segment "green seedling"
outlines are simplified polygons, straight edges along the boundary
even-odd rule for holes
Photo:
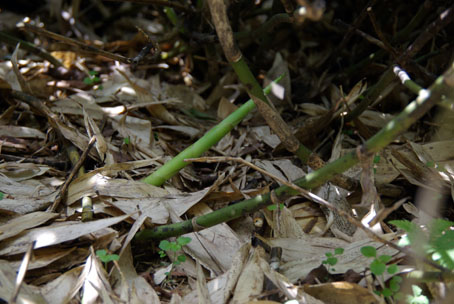
[[[84,78],[83,82],[87,85],[95,85],[101,82],[101,80],[98,76],[97,77],[98,73],[97,71],[90,71],[89,74],[89,76]],[[97,87],[100,89],[102,89],[102,86]]]
[[[378,154],[374,156],[373,161],[374,166],[373,171],[375,175],[377,171],[376,165],[377,167],[377,165],[380,161],[380,154],[379,156]]]
[[[378,164],[380,161],[380,157],[381,159],[380,155],[375,155],[373,161],[374,164]]]
[[[406,220],[397,220],[388,222],[405,231],[406,235],[401,238],[399,242],[399,246],[411,246],[415,252],[427,255],[431,257],[433,261],[450,270],[454,270],[454,230],[451,229],[454,227],[454,222],[441,219],[436,219],[427,227],[429,231],[424,231],[421,227],[414,223]]]
[[[0,191],[0,199],[1,201],[4,197],[4,193]]]
[[[104,268],[107,269],[107,263],[115,260],[119,260],[119,256],[116,254],[109,254],[106,250],[102,249],[96,251],[96,255],[104,264]]]
[[[332,267],[335,266],[337,264],[338,260],[338,258],[334,256],[343,254],[344,250],[343,248],[336,248],[334,251],[334,253],[328,252],[325,253],[326,259],[322,261],[322,264],[329,265],[328,267],[328,271],[334,271],[336,270]]]
[[[186,255],[182,254],[177,255],[178,251],[180,251],[184,245],[186,245],[192,241],[192,239],[188,237],[179,236],[176,240],[171,242],[167,240],[162,240],[159,245],[160,251],[158,252],[160,257],[163,258],[167,256],[166,251],[168,251],[172,252],[173,261],[172,264],[172,268],[175,266],[180,265],[181,263],[186,261]],[[167,272],[166,275],[170,277],[170,272]]]
[[[370,264],[370,270],[377,278],[381,278],[381,281],[384,282],[384,278],[383,275],[385,271],[392,275],[397,273],[398,269],[397,264],[386,265],[391,261],[392,257],[388,255],[383,255],[377,256],[376,248],[371,246],[365,246],[361,248],[361,252],[364,256],[370,258],[374,258]],[[395,296],[399,297],[398,293],[400,289],[400,285],[402,278],[397,276],[393,276],[390,281],[389,287],[384,287],[382,291],[376,291],[377,295],[382,295],[385,297],[390,297]]]

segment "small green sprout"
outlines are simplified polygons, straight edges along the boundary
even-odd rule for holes
[[[104,264],[105,269],[107,269],[107,263],[115,260],[119,260],[119,256],[116,254],[109,254],[105,249],[101,249],[96,251],[96,255]]]
[[[386,264],[392,260],[392,257],[388,255],[383,255],[377,256],[376,248],[371,246],[363,246],[360,250],[364,257],[373,258],[372,262],[370,264],[370,270],[374,275],[383,279],[383,275],[385,271],[392,275],[398,272],[398,268],[396,264],[392,264],[388,266]],[[395,275],[390,281],[389,287],[385,287],[382,291],[376,291],[377,295],[382,295],[385,297],[389,297],[396,296],[400,289],[400,283],[403,279]]]
[[[97,71],[90,71],[89,74],[89,76],[84,78],[83,82],[87,85],[95,85],[101,82],[101,80],[98,76],[97,77],[98,73]],[[102,89],[102,86],[99,86],[99,89]]]
[[[380,155],[375,155],[373,161],[374,164],[376,164],[380,162],[380,157],[381,159]]]
[[[173,258],[172,267],[176,266],[181,264],[181,263],[186,261],[186,257],[183,253],[177,256],[177,252],[181,250],[182,246],[186,245],[192,241],[191,237],[187,237],[179,236],[176,241],[171,242],[167,240],[162,240],[159,245],[160,250],[161,249],[158,253],[161,258],[163,258],[167,256],[166,252],[164,251],[169,251],[173,252]],[[170,277],[170,272],[167,272],[166,275]]]
[[[331,266],[331,268],[327,269],[330,271],[334,271],[336,270],[332,267],[334,266],[337,264],[338,260],[338,258],[334,256],[343,254],[344,250],[343,248],[336,248],[335,250],[334,248],[334,253],[328,252],[325,253],[326,259],[322,261],[322,264],[326,264]]]

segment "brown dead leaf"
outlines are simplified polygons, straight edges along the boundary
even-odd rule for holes
[[[291,99],[291,82],[289,69],[286,61],[279,52],[277,52],[274,59],[271,69],[267,72],[264,84],[266,86],[272,81],[280,76],[284,77],[277,83],[272,83],[271,94],[268,96],[275,106],[281,106],[285,105],[287,107],[294,108]]]
[[[13,294],[15,288],[16,274],[16,269],[13,269],[7,261],[0,260],[0,275],[2,278],[2,284],[0,284],[0,293],[4,299],[10,301]],[[18,294],[16,301],[19,303],[30,303],[43,304],[47,302],[43,297],[38,291],[27,284],[23,283],[22,284]]]
[[[225,97],[221,97],[221,98],[218,105],[217,113],[217,117],[222,120],[224,119],[236,110],[238,107],[232,103],[227,99]]]
[[[264,253],[263,248],[259,247],[255,247],[252,251],[248,261],[245,265],[243,271],[240,275],[235,289],[233,294],[233,298],[230,303],[234,304],[238,304],[245,303],[252,300],[257,298],[261,293],[263,288],[264,276],[263,270],[261,270],[260,263],[260,258]]]
[[[344,282],[331,282],[333,283],[328,283],[313,285],[306,285],[303,287],[304,291],[316,298],[326,303],[335,304],[376,304],[380,303],[369,290],[354,283]]]
[[[161,104],[147,106],[147,110],[151,113],[150,114],[168,123],[173,125],[177,125],[178,123],[174,116]],[[119,73],[123,75],[123,77],[127,80],[129,84],[134,90],[140,102],[146,102],[150,100],[156,101],[156,97],[144,88],[136,84],[136,82],[131,80],[129,76],[128,77],[124,71],[118,70]]]
[[[84,266],[80,266],[72,269],[60,275],[54,280],[41,287],[40,290],[47,302],[48,303],[64,303],[69,300],[68,296],[73,288],[77,283],[79,277]]]
[[[282,247],[283,251],[282,259],[285,263],[282,264],[280,268],[282,274],[286,276],[292,283],[299,279],[306,277],[311,270],[318,267],[326,257],[325,252],[331,252],[336,248],[344,248],[344,253],[338,257],[338,262],[335,268],[335,273],[342,273],[350,269],[352,269],[358,272],[362,271],[370,265],[370,260],[361,254],[360,248],[366,246],[375,246],[379,255],[385,254],[393,256],[398,252],[394,249],[383,247],[381,243],[375,242],[365,239],[349,243],[340,239],[327,237],[304,236],[297,239],[292,238],[288,239],[284,238],[271,239],[270,242],[273,247]],[[395,237],[392,233],[391,235],[383,235],[382,237],[388,238]]]
[[[54,213],[42,212],[34,212],[17,217],[7,222],[6,224],[0,225],[0,241],[14,236],[26,230],[40,225],[54,218],[58,217],[58,214]]]
[[[196,284],[199,302],[201,304],[210,304],[211,302],[209,295],[204,272],[202,267],[198,260],[196,260],[197,280]]]
[[[161,303],[156,292],[148,282],[142,276],[138,275],[134,268],[133,259],[130,246],[128,245],[121,255],[118,264],[119,268],[114,268],[109,280],[113,282],[112,287],[121,300],[127,303],[139,303],[148,304]]]

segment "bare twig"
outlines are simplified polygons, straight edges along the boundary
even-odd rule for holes
[[[90,150],[93,146],[96,140],[96,136],[92,136],[89,141],[87,147],[82,154],[78,161],[72,169],[70,174],[61,188],[58,196],[52,205],[47,211],[50,212],[54,212],[65,196],[69,185],[75,176],[78,172],[85,160]]]
[[[55,33],[33,25],[24,22],[24,28],[40,35],[42,35],[58,41],[62,41],[64,43],[78,47],[84,52],[94,55],[98,55],[118,61],[125,63],[131,63],[131,59],[123,56],[108,52],[92,46],[86,44],[77,40],[61,35]]]
[[[154,4],[155,5],[165,6],[174,8],[183,11],[190,12],[195,11],[189,7],[182,4],[174,1],[158,0],[104,0],[102,1],[121,2],[129,2],[141,4],[150,5]]]

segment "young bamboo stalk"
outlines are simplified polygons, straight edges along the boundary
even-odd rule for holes
[[[362,145],[357,148],[355,152],[351,152],[336,160],[328,164],[322,168],[294,181],[294,184],[305,189],[309,189],[317,187],[355,165],[358,161],[358,153],[369,154],[376,153],[391,143],[400,134],[406,130],[429,110],[438,102],[445,100],[452,100],[454,97],[454,64],[452,64],[448,71],[438,78],[428,90],[421,90],[418,97],[412,102],[397,116],[386,125],[376,134]],[[270,194],[267,193],[212,212],[208,214],[182,222],[166,225],[144,230],[137,234],[137,239],[161,239],[180,235],[194,231],[194,225],[198,230],[212,226],[235,219],[247,213],[250,213],[272,204],[270,200]],[[276,195],[281,198],[296,194],[296,190],[286,186],[282,186],[274,190]]]
[[[249,100],[217,125],[211,129],[202,137],[193,144],[184,150],[153,173],[144,179],[143,180],[145,183],[157,186],[161,186],[163,183],[176,174],[183,168],[189,164],[183,160],[190,158],[195,158],[199,157],[210,148],[216,144],[237,125],[241,122],[248,113],[256,107],[252,100]],[[265,94],[270,94],[272,83],[264,89]],[[281,76],[272,82],[277,83],[283,77]]]
[[[233,33],[228,20],[225,5],[223,0],[209,0],[208,2],[212,19],[216,29],[224,53],[240,80],[245,86],[249,95],[256,105],[260,113],[272,130],[279,138],[286,149],[294,154],[301,160],[303,164],[308,164],[311,168],[315,170],[325,165],[324,161],[316,154],[299,142],[288,125],[267,99],[261,90],[259,84],[247,65],[241,52],[235,43]],[[357,183],[353,180],[345,176],[340,175],[333,178],[333,183],[349,190],[353,190],[357,187]]]

